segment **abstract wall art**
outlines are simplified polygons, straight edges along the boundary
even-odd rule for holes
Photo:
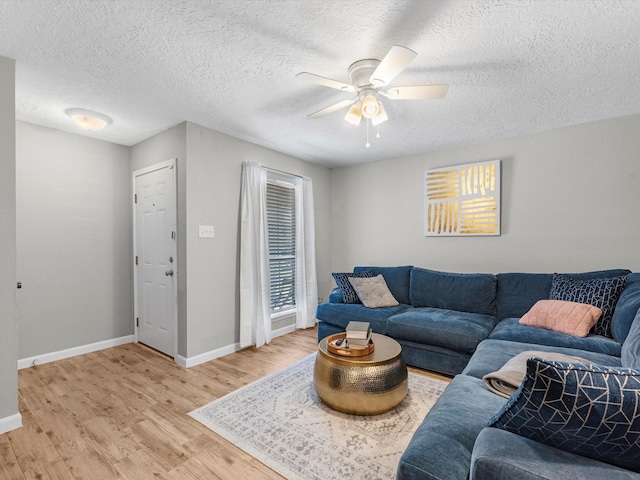
[[[500,200],[501,160],[491,161],[425,170],[424,197],[424,214],[425,236],[462,236],[479,235],[483,236],[500,235]]]

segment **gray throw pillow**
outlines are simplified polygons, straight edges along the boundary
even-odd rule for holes
[[[350,277],[349,281],[353,287],[362,303],[369,308],[375,308],[393,306],[399,305],[398,301],[392,295],[382,275],[377,275],[376,277],[368,278],[356,278]]]

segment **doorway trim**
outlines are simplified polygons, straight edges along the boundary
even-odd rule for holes
[[[137,244],[137,233],[136,196],[138,192],[136,190],[136,177],[155,171],[166,168],[171,169],[173,173],[172,178],[174,197],[174,204],[175,220],[174,229],[176,252],[174,263],[174,267],[176,274],[176,285],[174,289],[174,310],[173,314],[174,342],[174,355],[172,357],[175,363],[178,357],[178,290],[177,279],[180,274],[177,254],[178,250],[177,213],[177,157],[172,159],[162,162],[137,170],[132,173],[132,222],[133,254],[132,258],[133,278],[134,310],[133,320],[134,332],[134,342],[138,343],[139,328],[137,324],[137,320],[139,311],[138,306],[138,275],[136,266]]]

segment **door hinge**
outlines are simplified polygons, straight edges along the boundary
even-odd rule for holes
[[[136,254],[135,259],[135,264],[137,267],[138,263],[138,257]]]
[[[137,316],[136,321],[136,327],[139,327],[139,319]]]
[[[134,194],[134,203],[137,204],[137,194]]]
[[[176,236],[175,231],[173,231],[172,230],[171,235],[172,240],[175,240]]]

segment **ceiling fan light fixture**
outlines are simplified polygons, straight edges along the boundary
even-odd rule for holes
[[[90,131],[98,131],[102,129],[112,122],[111,118],[100,113],[82,109],[73,108],[71,109],[67,109],[65,113],[81,128]]]
[[[385,110],[383,105],[382,102],[378,102],[379,108],[379,112],[377,116],[371,119],[372,126],[376,126],[388,120],[388,117]]]
[[[379,109],[379,103],[373,94],[367,94],[362,101],[362,115],[367,118],[374,118],[378,115]]]
[[[355,126],[359,126],[362,118],[362,111],[359,102],[355,102],[349,109],[345,117],[345,121]]]

